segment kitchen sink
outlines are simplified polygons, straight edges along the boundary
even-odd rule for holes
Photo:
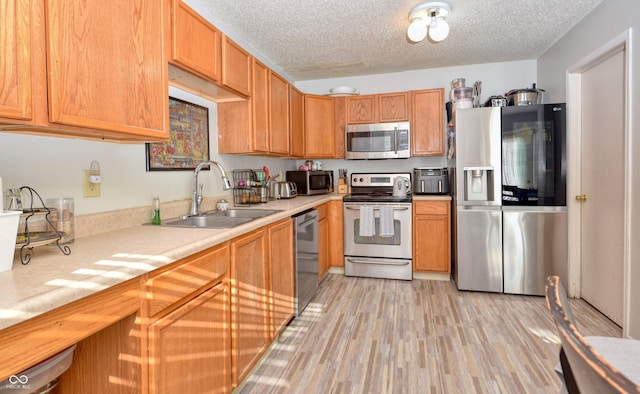
[[[267,216],[281,211],[279,210],[255,209],[232,209],[224,211],[216,212],[213,214],[219,214],[226,217],[235,218],[259,218]]]
[[[258,218],[261,218],[281,211],[279,210],[255,209],[232,209],[225,211],[212,211],[202,214],[194,216],[185,216],[166,220],[162,222],[162,226],[195,228],[211,228],[215,229],[226,228],[230,228],[253,221]]]

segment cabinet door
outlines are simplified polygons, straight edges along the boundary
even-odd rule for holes
[[[249,97],[251,93],[250,91],[251,85],[251,72],[252,56],[246,51],[227,37],[223,35],[222,40],[222,81],[223,85],[232,89],[245,97]]]
[[[343,208],[343,202],[340,200],[333,200],[328,203],[329,205],[329,266],[344,267],[344,231]]]
[[[329,265],[330,248],[329,241],[329,221],[327,215],[323,219],[318,219],[318,267],[319,271],[318,276],[318,281],[321,282],[324,278],[328,271]]]
[[[413,91],[411,96],[412,108],[411,139],[411,156],[441,156],[445,154],[445,131],[444,108],[444,89],[433,89],[417,91]]]
[[[254,58],[253,65],[253,81],[251,94],[251,98],[253,114],[253,137],[253,151],[260,152],[269,152],[269,68]]]
[[[270,72],[270,94],[269,98],[270,132],[270,152],[276,154],[289,155],[290,151],[289,104],[289,83],[284,79],[273,72]]]
[[[345,127],[347,122],[346,119],[346,97],[334,97],[334,117],[335,145],[334,158],[344,159],[345,155]]]
[[[348,97],[346,102],[347,108],[347,124],[363,124],[376,123],[377,116],[376,111],[376,95],[362,95],[364,96]]]
[[[419,201],[414,203],[414,224],[413,239],[414,251],[413,256],[414,270],[441,273],[450,273],[451,264],[450,251],[450,203],[447,201]]]
[[[221,32],[189,7],[181,0],[171,0],[172,4],[171,25],[171,48],[170,61],[195,74],[214,82],[219,82],[221,77]]]
[[[266,237],[265,230],[261,229],[232,240],[231,246],[232,298],[231,304],[232,344],[232,372],[234,386],[241,382],[266,350],[269,344],[270,332],[269,324],[268,301],[266,292],[267,286],[267,275],[266,268],[267,260]]]
[[[226,282],[210,289],[149,326],[149,363],[150,393],[174,393],[185,392],[202,393],[206,392],[227,393],[231,392],[231,348],[229,310],[229,289]]]
[[[270,283],[269,294],[271,313],[271,340],[275,339],[282,331],[293,316],[294,312],[295,283],[293,246],[293,223],[291,219],[288,219],[283,222],[270,226],[268,230],[269,234],[269,249]]]
[[[7,0],[0,2],[0,13],[3,25],[0,29],[0,43],[3,51],[0,63],[0,117],[6,117],[16,119],[29,120],[32,116],[32,95],[30,30],[31,30],[30,0]]]
[[[304,94],[290,84],[289,90],[290,108],[290,122],[291,144],[291,155],[295,157],[305,157],[304,116]]]
[[[334,103],[331,97],[316,95],[305,95],[304,121],[305,129],[305,157],[310,158],[332,158],[335,153],[334,128]]]
[[[49,122],[56,123],[159,139],[168,137],[168,90],[167,63],[164,51],[163,19],[165,8],[151,1],[112,0],[83,2],[71,1],[45,1]]]
[[[390,122],[409,121],[409,92],[404,92],[400,93],[381,94],[377,95],[379,108],[378,115],[378,122]]]

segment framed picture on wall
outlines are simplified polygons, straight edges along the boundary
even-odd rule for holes
[[[208,108],[170,97],[169,104],[170,129],[168,142],[146,143],[146,171],[155,171],[194,170],[198,163],[209,159],[209,139]]]

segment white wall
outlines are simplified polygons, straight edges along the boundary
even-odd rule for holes
[[[453,67],[416,70],[394,73],[346,77],[330,79],[298,81],[294,84],[305,93],[322,94],[327,94],[331,88],[341,86],[350,86],[357,89],[361,94],[383,93],[434,88],[445,88],[446,99],[448,100],[451,86],[451,81],[457,78],[466,78],[466,86],[473,86],[474,81],[482,81],[481,97],[483,101],[493,95],[502,95],[512,89],[529,87],[536,82],[536,75],[537,69],[535,60],[468,65]]]
[[[631,52],[632,58],[631,77],[632,85],[630,93],[632,102],[631,127],[629,152],[631,177],[630,192],[630,216],[625,218],[630,228],[630,259],[631,263],[629,305],[629,320],[624,328],[627,335],[640,339],[640,242],[640,170],[640,137],[640,113],[637,102],[640,98],[640,76],[637,71],[640,64],[640,3],[636,0],[605,0],[588,16],[563,37],[538,60],[538,78],[541,86],[547,89],[552,99],[563,102],[566,97],[566,70],[573,66],[628,29],[632,29],[631,47],[626,49]]]

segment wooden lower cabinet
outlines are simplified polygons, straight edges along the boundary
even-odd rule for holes
[[[228,276],[230,260],[230,248],[228,243],[223,243],[150,273],[145,282],[142,314],[149,322],[146,331],[148,347],[148,371],[149,393],[204,392],[231,393],[231,352],[230,287]]]
[[[321,282],[324,278],[328,271],[331,246],[329,242],[329,220],[328,213],[330,204],[326,203],[317,207],[318,215],[318,281]]]
[[[232,382],[235,387],[241,382],[266,350],[270,343],[269,311],[267,293],[268,284],[267,279],[267,231],[262,228],[231,240],[231,281],[232,285],[231,314],[232,340]]]
[[[141,387],[141,365],[140,360],[141,346],[140,330],[136,313],[125,318],[78,342],[74,351],[72,363],[67,371],[61,376],[59,385],[54,389],[53,393],[77,394],[96,393],[137,394],[145,391]]]
[[[329,247],[329,266],[344,267],[344,231],[343,208],[343,200],[333,200],[328,203],[329,209],[329,233],[328,237]]]
[[[230,361],[231,349],[229,303],[229,287],[227,281],[211,288],[149,326],[150,386],[149,393],[177,393],[181,392],[204,393],[231,393],[231,365]]]
[[[284,329],[294,315],[295,289],[295,285],[293,245],[293,221],[289,218],[268,227],[269,247],[269,296],[271,331],[271,340],[274,340]]]
[[[414,271],[442,273],[450,273],[451,269],[450,226],[450,201],[414,201],[413,206],[413,259]]]

